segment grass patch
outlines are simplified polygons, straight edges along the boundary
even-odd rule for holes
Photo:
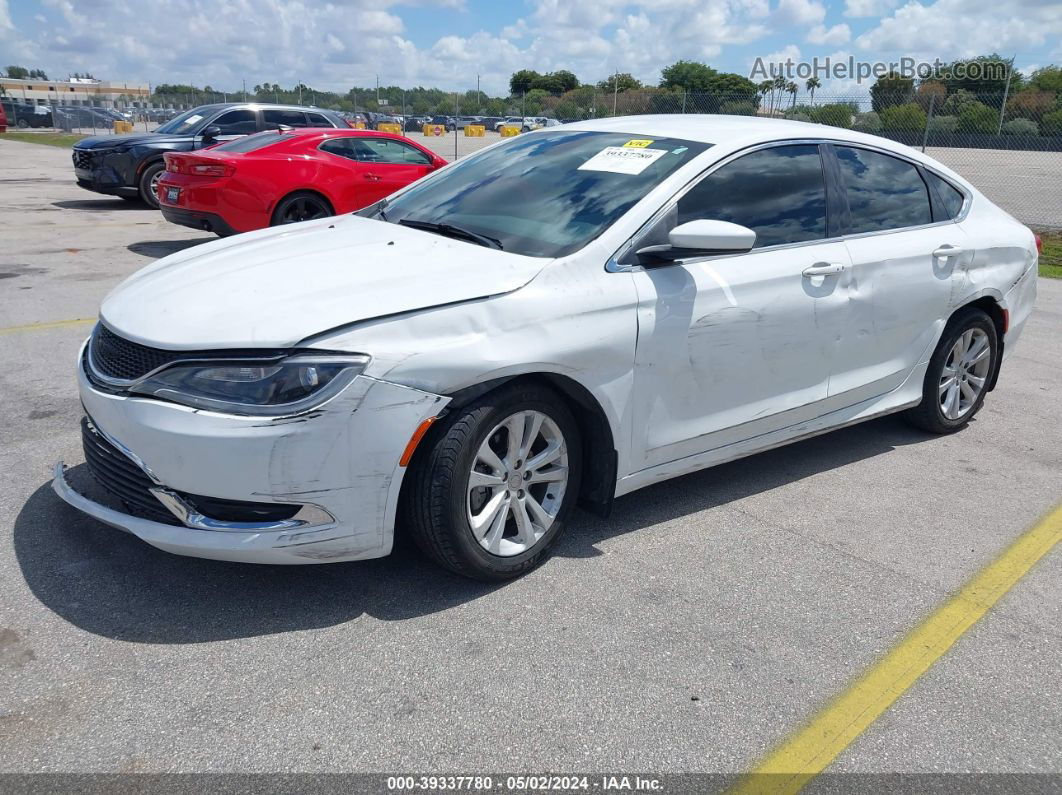
[[[1039,258],[1039,275],[1042,277],[1062,279],[1062,232],[1044,232],[1040,234],[1042,242],[1042,251]]]
[[[70,147],[78,141],[87,136],[79,134],[59,133],[34,133],[10,131],[0,135],[0,140],[11,140],[62,147]]]

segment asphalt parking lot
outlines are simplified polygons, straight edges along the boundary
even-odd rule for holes
[[[448,575],[406,549],[381,561],[294,568],[237,565],[170,556],[79,514],[54,496],[48,482],[55,460],[81,463],[74,361],[101,299],[120,279],[161,256],[212,238],[164,222],[159,213],[81,190],[74,184],[67,150],[0,140],[0,383],[3,395],[0,463],[0,772],[65,771],[741,772],[748,769],[837,695],[1061,500],[1062,282],[1040,281],[1037,311],[981,414],[957,436],[929,437],[889,417],[649,488],[619,500],[608,521],[579,513],[552,559],[528,576],[503,586],[487,586]],[[1059,772],[1062,768],[1062,549],[1050,552],[832,765],[840,772]]]

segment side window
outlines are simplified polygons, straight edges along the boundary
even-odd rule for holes
[[[263,111],[264,126],[268,128],[274,129],[279,125],[283,125],[294,128],[303,128],[307,126],[306,118],[303,112],[291,110],[267,109]]]
[[[320,144],[318,148],[322,151],[345,158],[356,161],[360,159],[357,150],[351,146],[352,140],[348,138],[333,138],[327,140]]]
[[[333,123],[321,114],[312,112],[306,112],[306,115],[308,126],[313,127],[336,127]]]
[[[745,226],[757,232],[755,248],[826,238],[827,200],[821,159],[817,146],[803,144],[772,147],[748,154],[722,167],[701,181],[679,200],[677,224],[699,219],[723,220]]]
[[[932,186],[944,207],[947,219],[953,219],[961,212],[964,201],[964,195],[950,183],[927,170],[927,175]]]
[[[397,164],[405,164],[428,165],[430,161],[427,155],[416,148],[391,139],[368,137],[361,137],[350,140],[358,142],[359,159],[367,162]]]
[[[900,228],[930,223],[932,219],[928,190],[916,167],[912,164],[894,157],[869,150],[837,145],[836,151],[846,189],[851,217],[850,234]]]
[[[210,124],[219,126],[221,130],[220,135],[244,135],[256,132],[257,128],[257,121],[253,110],[232,110],[222,114]]]

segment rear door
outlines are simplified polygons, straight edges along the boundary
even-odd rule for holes
[[[836,343],[830,387],[831,404],[850,405],[885,394],[901,385],[927,355],[949,313],[954,279],[966,266],[970,258],[966,236],[960,227],[945,217],[920,167],[915,163],[869,147],[833,144],[840,188],[847,202],[845,245],[851,260],[851,271],[842,284],[847,296],[844,328]]]

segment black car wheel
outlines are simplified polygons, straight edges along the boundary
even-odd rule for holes
[[[151,208],[158,209],[159,203],[157,192],[158,183],[165,169],[165,165],[163,161],[158,161],[147,166],[143,171],[140,178],[138,186],[140,199]]]
[[[329,202],[320,195],[304,191],[291,194],[278,203],[271,221],[272,226],[287,224],[328,217],[335,214]]]
[[[514,383],[491,392],[445,416],[432,427],[415,459],[402,500],[406,525],[419,547],[432,559],[456,573],[488,582],[514,578],[532,569],[546,557],[560,535],[578,495],[582,450],[578,425],[564,401],[550,389],[538,385]]]
[[[30,127],[29,122],[24,118],[20,118],[17,122],[17,126],[21,129],[26,129]]]

